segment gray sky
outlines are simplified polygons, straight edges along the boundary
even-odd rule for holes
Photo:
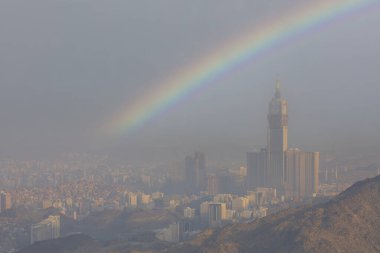
[[[194,0],[190,1],[160,0],[150,1],[106,0],[1,0],[0,5],[0,155],[48,155],[61,152],[89,151],[125,153],[127,158],[142,160],[177,159],[194,150],[204,151],[214,159],[244,159],[245,152],[266,145],[267,107],[273,93],[276,74],[281,77],[283,94],[289,104],[289,146],[324,151],[380,149],[380,119],[379,115],[380,73],[380,8],[351,15],[305,34],[264,54],[259,60],[250,62],[233,71],[227,76],[182,102],[174,109],[129,135],[120,136],[117,140],[107,141],[96,129],[126,102],[139,97],[165,77],[175,74],[178,67],[192,63],[215,48],[268,18],[273,19],[304,1],[292,0]]]

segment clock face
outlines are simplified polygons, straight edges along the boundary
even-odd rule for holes
[[[271,109],[271,113],[274,114],[279,114],[280,112],[280,110],[281,104],[279,104],[275,103],[277,104],[272,104]]]

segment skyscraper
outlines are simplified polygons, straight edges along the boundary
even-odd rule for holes
[[[201,190],[205,190],[205,189],[207,185],[207,179],[206,174],[207,176],[206,169],[206,163],[205,154],[202,152],[195,152],[194,159],[195,159],[196,171],[196,186]]]
[[[284,181],[284,153],[288,147],[288,110],[287,101],[281,97],[279,81],[277,81],[275,95],[273,99],[269,102],[268,125],[267,148],[268,152],[267,159],[268,157],[267,171],[268,185],[271,187],[282,188]]]
[[[194,156],[187,156],[185,159],[185,179],[187,183],[187,192],[190,193],[195,193],[206,189],[207,183],[206,162],[204,153],[200,152],[195,152]]]
[[[287,198],[298,198],[309,197],[318,192],[318,180],[319,158],[319,152],[304,152],[295,148],[291,148],[293,149],[288,149],[285,153],[285,162],[284,185],[284,193]]]
[[[219,193],[219,179],[217,175],[209,175],[207,179],[207,191],[209,195],[215,195]]]
[[[296,198],[310,197],[318,192],[319,152],[304,152],[299,149],[288,149],[288,108],[287,101],[281,97],[279,82],[277,80],[275,94],[269,104],[268,121],[267,149],[263,149],[259,152],[251,152],[247,153],[247,190],[253,190],[258,187],[264,186],[265,187],[276,188],[279,194],[289,199]]]
[[[246,180],[248,190],[253,190],[258,187],[263,187],[267,185],[266,181],[267,175],[267,153],[266,149],[262,149],[258,152],[248,152],[247,155],[247,182]]]

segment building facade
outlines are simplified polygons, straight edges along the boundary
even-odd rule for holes
[[[253,190],[258,187],[263,187],[267,185],[266,179],[267,177],[267,151],[266,149],[262,149],[258,152],[248,152],[247,155],[247,189],[249,190]]]
[[[188,194],[189,193],[197,193],[201,191],[206,190],[207,186],[207,184],[206,161],[204,153],[200,152],[195,152],[194,156],[187,156],[185,159],[185,178],[187,186],[186,186]]]
[[[2,212],[11,208],[12,206],[11,196],[9,192],[1,191],[0,194],[0,212]]]
[[[226,203],[222,203],[212,202],[208,204],[209,224],[210,226],[215,227],[221,227],[223,223],[222,223],[226,218]]]
[[[285,153],[285,175],[284,179],[285,195],[288,198],[296,198],[309,197],[315,195],[318,191],[318,179],[319,157],[319,152],[304,152],[298,149],[288,149]]]
[[[46,219],[36,224],[31,225],[31,244],[35,243],[36,242],[46,240],[55,239],[60,237],[60,216],[56,215],[58,216],[50,216]]]
[[[209,195],[215,195],[219,193],[219,179],[217,175],[209,175],[207,179],[207,191]]]

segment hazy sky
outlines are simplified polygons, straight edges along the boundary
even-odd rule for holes
[[[45,155],[62,152],[81,151],[117,152],[131,159],[177,159],[194,150],[204,151],[212,158],[230,159],[244,157],[246,152],[266,145],[268,103],[273,95],[276,76],[280,75],[283,95],[289,102],[289,146],[312,150],[333,151],[374,147],[380,152],[380,98],[380,7],[348,16],[311,31],[269,51],[259,58],[240,67],[206,88],[201,90],[160,117],[131,133],[109,140],[98,131],[99,127],[131,100],[137,99],[166,77],[174,75],[182,68],[196,61],[210,51],[253,27],[260,26],[263,20],[275,19],[283,13],[297,7],[304,0],[137,0],[0,0],[0,155]]]

